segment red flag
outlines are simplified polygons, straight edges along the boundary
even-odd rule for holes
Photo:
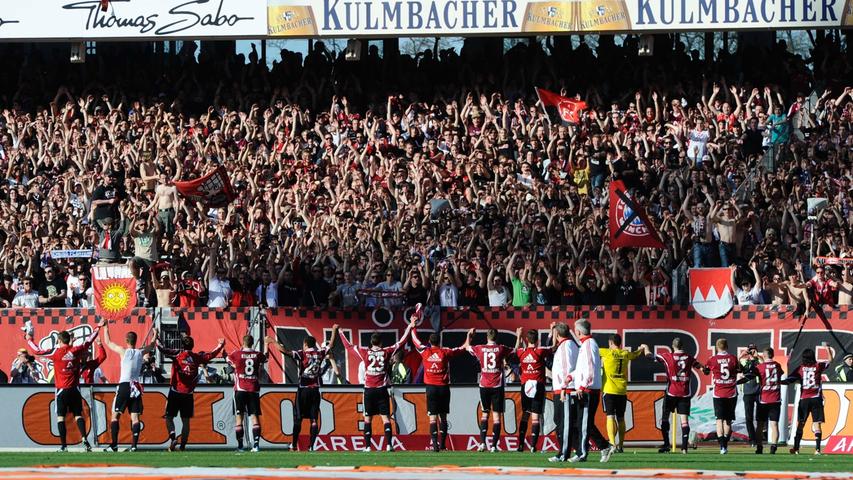
[[[108,9],[108,5],[109,7],[110,0],[100,0],[100,5],[101,11],[106,12]]]
[[[556,107],[560,117],[567,122],[572,123],[579,123],[581,115],[588,106],[585,101],[564,97],[553,92],[544,89],[536,88],[537,96],[544,107]]]
[[[220,166],[214,171],[203,177],[188,181],[179,182],[175,182],[175,187],[182,196],[200,203],[208,207],[217,208],[225,207],[236,197],[231,186],[230,180],[224,167]]]
[[[622,247],[645,247],[662,249],[664,246],[653,225],[646,215],[644,209],[627,195],[624,183],[620,180],[612,180],[610,184],[609,230],[610,234],[610,248],[614,249]]]
[[[97,266],[92,267],[92,276],[96,314],[110,320],[124,320],[131,312],[137,303],[136,286],[136,280],[131,273],[130,268],[125,264],[115,264],[117,265]]]
[[[734,304],[733,297],[733,289],[731,283],[732,269],[725,267],[720,268],[689,268],[689,294],[691,306],[702,316],[706,318],[719,318],[727,314],[732,308]]]

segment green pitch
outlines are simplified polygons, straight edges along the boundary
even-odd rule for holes
[[[543,467],[574,466],[586,468],[635,469],[640,468],[742,471],[752,470],[817,472],[853,472],[853,455],[833,455],[813,456],[813,448],[804,448],[798,456],[788,454],[786,446],[775,455],[756,455],[744,447],[735,447],[724,457],[712,445],[691,451],[688,455],[676,454],[659,454],[653,448],[627,448],[624,454],[614,454],[609,464],[600,464],[598,452],[591,453],[588,462],[580,464],[552,464],[547,461],[549,453],[506,453],[448,452],[437,454],[430,452],[313,452],[263,451],[259,453],[237,453],[221,451],[193,451],[182,453],[170,453],[158,451],[142,451],[134,453],[72,452],[64,453],[40,452],[0,453],[0,467],[36,466],[40,465],[105,464],[135,465],[155,467],[255,467],[286,468],[306,465],[315,466],[354,466],[371,465],[413,467],[426,467],[439,465]]]

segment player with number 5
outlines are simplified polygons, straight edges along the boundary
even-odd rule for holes
[[[714,411],[716,419],[716,432],[721,454],[728,454],[728,445],[731,435],[731,426],[735,418],[735,413],[737,402],[737,374],[742,370],[736,357],[728,352],[728,344],[726,338],[721,338],[716,341],[716,354],[710,357],[703,371],[706,375],[710,374],[712,378]]]

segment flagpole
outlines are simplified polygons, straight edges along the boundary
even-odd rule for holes
[[[542,108],[542,110],[545,115],[549,128],[549,136],[550,134],[550,129],[552,126],[551,119],[550,121],[550,116],[547,111],[539,93],[539,89],[538,87],[534,87],[537,97],[538,101],[538,105]]]

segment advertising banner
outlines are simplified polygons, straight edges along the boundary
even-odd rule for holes
[[[391,0],[373,1],[353,0],[269,0],[268,9],[269,36],[302,37],[308,36],[343,37],[401,35],[418,36],[548,33],[689,31],[704,30],[788,29],[838,28],[853,21],[850,0],[575,0],[553,1],[503,0],[431,0],[413,1]]]
[[[266,34],[266,1],[259,0],[110,0],[107,10],[101,11],[101,0],[42,0],[29,2],[9,0],[0,0],[0,39],[8,40],[23,39],[55,39],[59,40],[88,39],[147,39],[240,37],[259,38]]]
[[[0,413],[0,422],[8,426],[0,440],[0,448],[25,448],[60,445],[56,429],[53,388],[49,386],[0,386],[0,399],[5,407]],[[348,451],[364,449],[363,393],[361,387],[323,387],[320,413],[320,435],[313,448],[318,451]],[[201,385],[194,395],[195,410],[189,442],[191,447],[234,448],[233,387]],[[430,437],[424,389],[421,385],[393,388],[393,417],[396,424],[393,446],[398,450],[424,450],[429,447]],[[292,440],[295,387],[265,386],[261,389],[261,448],[286,448]],[[662,401],[662,385],[633,385],[628,395],[626,442],[651,443],[661,440],[658,428]],[[471,385],[451,387],[452,407],[448,419],[450,425],[448,447],[453,450],[476,450],[479,443],[479,388]],[[169,440],[163,417],[169,385],[147,385],[143,395],[144,411],[140,418],[143,425],[139,443],[142,448],[164,448]],[[115,385],[82,386],[89,442],[106,446],[110,441],[109,422],[110,409],[115,393]],[[504,429],[498,448],[505,451],[517,448],[521,393],[516,386],[507,389]],[[539,449],[554,450],[552,403],[549,398],[546,403],[544,428]],[[130,420],[128,416],[121,419],[120,443],[130,443]],[[68,429],[68,441],[72,444],[81,441],[76,429]],[[373,449],[384,449],[383,435],[373,436]],[[605,418],[600,410],[595,421],[604,432]],[[307,450],[308,436],[304,428],[299,445]],[[374,425],[373,432],[381,432],[380,425]]]

